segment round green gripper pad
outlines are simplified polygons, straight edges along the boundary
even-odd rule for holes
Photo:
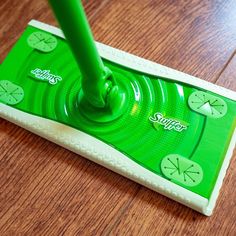
[[[197,112],[212,118],[220,118],[224,116],[226,114],[227,110],[227,106],[224,100],[220,98],[202,91],[197,91],[195,92],[194,92],[189,96],[188,103],[191,109]]]
[[[39,31],[37,32],[35,32],[30,35],[27,40],[29,46],[38,50],[45,53],[53,51],[56,48],[57,44],[57,39],[53,36],[50,34]]]
[[[181,183],[187,186],[195,186],[199,184],[202,181],[203,177],[203,172],[201,166],[195,162],[176,154],[171,154],[163,158],[163,159],[161,163],[161,169],[164,175],[172,181]]]
[[[7,80],[1,80],[0,83],[0,101],[6,104],[13,105],[17,104],[22,101],[24,97],[24,93],[23,89],[19,86],[18,86]]]

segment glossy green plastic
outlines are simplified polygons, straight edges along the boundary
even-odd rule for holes
[[[171,154],[162,159],[161,168],[163,174],[174,182],[181,183],[187,186],[195,186],[199,184],[202,181],[203,177],[203,172],[201,166],[194,162],[186,158],[179,155],[173,154]]]
[[[22,88],[21,87],[14,84],[10,81],[6,80],[0,80],[0,102],[10,105],[14,105],[20,102],[21,102],[24,97],[24,92]]]
[[[30,46],[38,50],[46,53],[51,51],[55,49],[57,45],[57,39],[53,36],[49,34],[44,32],[38,31],[33,33],[29,36],[27,41],[29,45]]]
[[[80,93],[78,97],[84,112],[86,116],[97,121],[105,121],[114,119],[118,117],[122,109],[124,97],[125,96],[122,91],[120,91],[116,84],[115,80],[109,68],[105,67],[97,51],[89,25],[80,0],[59,0],[61,1],[53,0],[49,0],[55,14],[63,31],[81,71],[82,75],[82,89],[77,93]],[[91,112],[96,111],[99,113],[107,114],[99,118],[91,116]]]
[[[217,97],[214,96],[201,91],[197,91],[190,96],[188,100],[188,103],[191,109],[204,115],[214,118],[219,118],[225,115],[227,111],[227,104],[221,98]]]
[[[236,102],[224,97],[205,90],[172,80],[139,72],[108,60],[102,59],[104,65],[111,71],[120,88],[124,93],[124,111],[115,119],[101,122],[94,119],[103,114],[91,110],[92,119],[85,115],[78,98],[81,89],[83,75],[79,69],[66,40],[54,35],[57,40],[57,46],[50,52],[45,53],[28,45],[28,39],[32,33],[39,31],[50,34],[29,25],[0,67],[0,81],[9,81],[24,90],[24,98],[18,103],[14,105],[9,105],[24,112],[59,122],[84,132],[93,136],[116,149],[135,162],[154,173],[180,186],[209,199],[215,184],[235,128],[236,110]],[[172,154],[181,156],[195,163],[201,167],[203,178],[195,185],[171,177],[161,169],[163,159]],[[197,92],[203,92],[224,102],[227,112],[220,117],[212,117],[194,110],[189,106],[189,98]],[[159,123],[149,120],[158,113],[162,114],[163,119]],[[183,129],[179,129],[179,124],[187,127]],[[35,78],[36,74],[41,79]]]

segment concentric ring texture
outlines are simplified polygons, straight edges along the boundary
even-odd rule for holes
[[[110,61],[104,60],[105,65],[111,70],[120,87],[126,93],[126,110],[120,117],[112,121],[100,123],[89,119],[82,115],[77,105],[78,93],[81,87],[81,74],[64,39],[57,38],[58,42],[56,49],[49,53],[44,53],[29,47],[26,42],[29,35],[37,29],[32,27],[28,27],[18,44],[18,48],[24,48],[24,55],[18,56],[20,57],[16,74],[10,72],[8,79],[19,85],[23,88],[25,96],[22,102],[14,107],[20,110],[65,124],[85,132],[101,140],[115,148],[139,164],[153,172],[163,177],[160,167],[161,160],[166,156],[172,154],[177,154],[195,161],[204,168],[201,163],[201,159],[195,159],[194,155],[201,141],[207,121],[206,116],[197,113],[189,108],[188,103],[188,97],[198,89],[163,78],[156,77],[140,73],[116,64]],[[149,119],[156,112],[160,113],[164,116],[176,119],[188,124],[187,129],[182,132],[177,132],[174,130],[165,130],[161,125],[157,130]],[[209,197],[221,164],[222,160],[218,159],[215,164],[216,168],[210,177],[203,179],[202,183],[194,187],[188,187],[178,184],[205,197]],[[46,81],[40,81],[35,79],[30,76],[30,72],[37,68],[44,70],[50,70],[50,73],[60,76],[63,79],[53,86]],[[206,191],[206,185],[208,185],[208,191]],[[14,53],[18,53],[16,48]],[[202,160],[205,164],[207,160]]]

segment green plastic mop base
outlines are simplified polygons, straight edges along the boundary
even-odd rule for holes
[[[86,110],[80,105],[78,97],[81,86],[81,74],[65,40],[61,31],[56,28],[37,21],[31,21],[25,31],[0,67],[0,116],[87,158],[188,206],[209,216],[212,212],[235,144],[236,108],[236,93],[183,73],[137,57],[107,46],[97,43],[98,48],[105,65],[111,70],[118,84],[124,95],[122,109],[108,112],[104,115],[104,110]]]

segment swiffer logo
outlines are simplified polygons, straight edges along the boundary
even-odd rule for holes
[[[174,130],[178,132],[181,132],[187,129],[188,128],[188,124],[182,121],[180,121],[174,118],[168,117],[164,117],[162,113],[157,112],[151,117],[149,117],[149,120],[154,123],[154,126],[157,130],[159,125],[163,126],[165,130]]]
[[[38,68],[37,68],[33,70],[31,70],[31,77],[32,77],[36,79],[49,82],[49,84],[55,85],[56,84],[63,79],[61,78],[63,77],[61,77],[57,75],[52,74],[50,71],[51,70],[42,70]]]

